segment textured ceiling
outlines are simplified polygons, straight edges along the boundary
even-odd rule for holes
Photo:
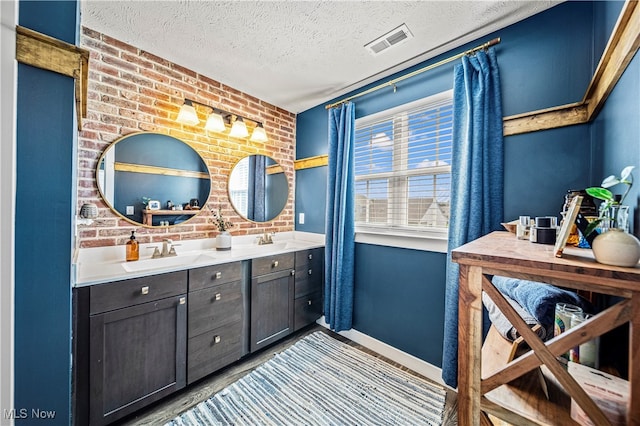
[[[113,1],[81,0],[81,24],[183,66],[289,111],[296,113],[325,102],[378,79],[476,39],[560,3],[552,0],[521,1],[194,1],[185,0],[165,1]],[[404,23],[415,37],[376,56],[372,55],[362,46]]]

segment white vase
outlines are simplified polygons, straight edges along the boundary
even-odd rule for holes
[[[640,241],[633,235],[621,229],[615,228],[610,228],[607,232],[603,232],[596,237],[593,242],[592,247],[595,258],[599,263],[616,266],[629,267],[636,267],[640,258]]]
[[[216,250],[230,250],[231,246],[232,238],[228,231],[221,231],[216,237]]]

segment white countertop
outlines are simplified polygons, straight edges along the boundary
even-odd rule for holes
[[[178,256],[151,259],[153,248],[163,245],[160,243],[140,244],[140,257],[138,261],[129,262],[125,260],[125,245],[106,247],[79,249],[76,255],[76,261],[73,265],[75,273],[74,287],[80,287],[120,280],[225,263],[320,247],[325,245],[324,235],[296,231],[274,234],[273,244],[257,245],[258,235],[232,237],[232,250],[220,251],[216,250],[214,238],[209,239],[182,241],[175,241],[174,245]]]

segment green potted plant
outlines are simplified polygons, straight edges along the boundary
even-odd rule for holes
[[[590,223],[586,230],[587,236],[605,221],[610,221],[606,227],[622,228],[628,230],[627,216],[618,218],[618,214],[612,214],[611,209],[616,213],[620,211],[619,207],[623,206],[623,203],[633,184],[633,177],[632,172],[635,166],[627,166],[622,171],[619,177],[612,175],[603,180],[600,187],[591,187],[586,189],[587,194],[597,199],[602,200],[599,217]],[[616,197],[608,188],[612,187],[619,184],[626,184],[626,189],[621,197]]]
[[[640,255],[640,243],[636,237],[628,233],[628,206],[622,205],[633,184],[633,177],[632,172],[635,166],[627,166],[621,172],[619,177],[612,175],[604,179],[600,187],[591,187],[586,189],[587,194],[602,201],[598,218],[589,223],[584,234],[589,235],[600,226],[602,230],[593,241],[592,247],[596,260],[601,263],[610,265],[631,267],[637,265]],[[616,196],[608,188],[621,184],[627,186],[622,196]]]

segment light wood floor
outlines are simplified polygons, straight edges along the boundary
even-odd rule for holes
[[[284,350],[308,334],[321,330],[335,338],[384,360],[395,366],[418,376],[420,375],[367,349],[362,346],[324,328],[316,325],[304,329],[257,353],[248,356],[234,364],[209,376],[133,415],[115,424],[128,426],[135,425],[144,425],[155,426],[163,424],[216,393],[245,375],[280,352]],[[457,426],[457,397],[455,391],[447,390],[447,395],[443,426]]]

